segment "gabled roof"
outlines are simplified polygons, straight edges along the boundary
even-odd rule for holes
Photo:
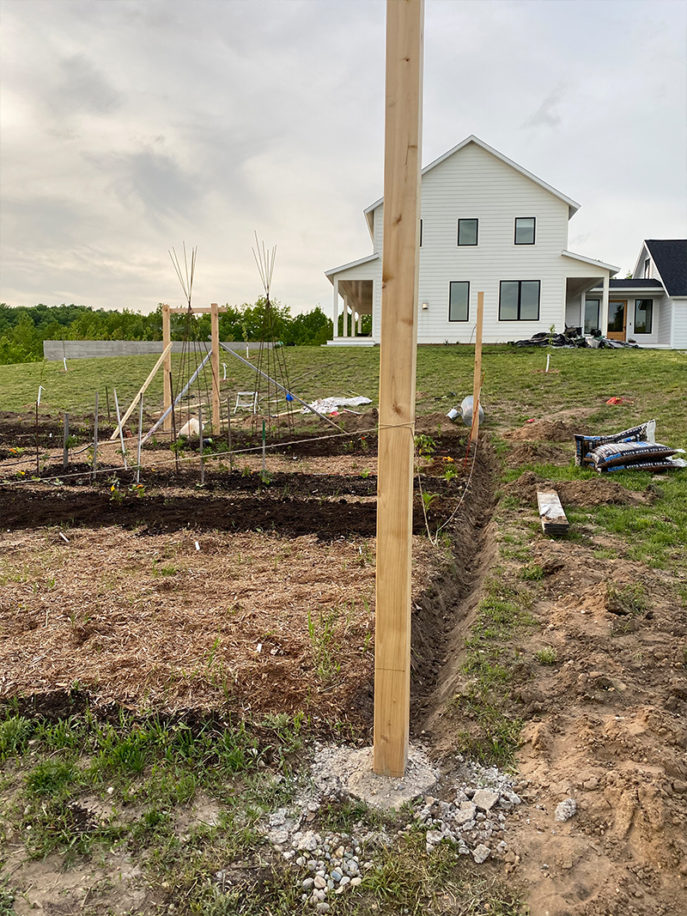
[[[580,204],[565,195],[504,155],[474,135],[470,136],[423,168],[421,174],[424,175],[469,144],[473,143],[514,169],[566,203],[569,208],[569,218],[571,218],[579,208]],[[371,214],[383,201],[383,196],[364,210],[370,228],[372,232]]]
[[[687,296],[687,239],[680,239],[676,240],[645,240],[645,245],[655,265],[666,291],[669,296]]]
[[[617,273],[620,268],[614,266],[596,259],[589,258],[589,257],[577,254],[567,250],[563,250],[561,254],[566,257],[597,267],[609,270],[611,274]]]
[[[325,276],[331,279],[332,276],[343,271],[378,259],[379,255],[375,253],[325,271]]]

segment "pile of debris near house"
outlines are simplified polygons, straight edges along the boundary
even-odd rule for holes
[[[538,332],[528,339],[509,342],[509,345],[519,347],[543,347],[550,346],[559,348],[563,347],[568,348],[639,348],[638,344],[630,339],[626,341],[611,339],[603,337],[600,330],[593,330],[590,335],[585,335],[581,327],[572,327],[566,326],[564,333],[546,332]]]
[[[687,463],[684,459],[677,457],[678,453],[684,453],[683,449],[675,448],[655,442],[656,420],[651,420],[616,434],[606,436],[594,435],[575,435],[576,454],[575,463],[580,466],[587,466],[601,473],[625,470],[645,470],[653,472],[680,469],[686,467]]]

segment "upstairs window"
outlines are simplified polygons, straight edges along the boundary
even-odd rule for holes
[[[466,281],[451,281],[449,292],[449,321],[468,321],[469,315],[469,290],[470,284]]]
[[[539,319],[540,288],[540,280],[524,280],[520,281],[500,281],[499,321],[535,321]]]
[[[635,302],[634,327],[634,333],[639,334],[652,334],[653,300],[649,299],[637,299]]]
[[[477,246],[478,242],[478,219],[458,219],[458,233],[457,242],[458,246]]]
[[[533,245],[535,242],[535,236],[536,218],[531,217],[525,218],[515,218],[514,244],[518,245]]]

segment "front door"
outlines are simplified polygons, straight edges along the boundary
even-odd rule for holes
[[[627,308],[627,300],[618,300],[610,299],[608,309],[608,322],[607,337],[611,339],[626,341]]]

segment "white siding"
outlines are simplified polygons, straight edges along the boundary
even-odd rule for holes
[[[421,343],[469,342],[474,336],[478,290],[485,292],[484,341],[499,342],[526,337],[554,326],[562,332],[566,313],[566,276],[603,277],[604,270],[560,255],[567,248],[569,207],[567,203],[474,143],[470,143],[423,176],[421,213],[423,222],[423,242],[420,253],[419,303],[427,302],[427,310],[419,310],[418,338]],[[540,316],[538,321],[498,321],[500,280],[540,280]],[[448,321],[449,281],[470,281],[469,320],[465,323]],[[536,217],[535,245],[514,245],[515,217]],[[460,217],[479,219],[477,246],[457,246],[457,222]],[[381,255],[383,239],[383,203],[374,210],[374,250]],[[373,337],[378,341],[381,309],[381,282],[375,285],[373,315]]]
[[[687,298],[674,298],[672,302],[672,334],[671,347],[678,349],[687,349]]]

